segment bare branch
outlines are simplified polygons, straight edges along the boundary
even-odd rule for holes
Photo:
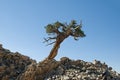
[[[73,29],[75,29],[79,28],[79,26],[78,26]]]
[[[49,41],[45,38],[44,37],[44,42],[43,43],[47,42]]]
[[[50,37],[46,38],[48,39],[44,38],[45,41],[42,43],[49,42],[51,40],[55,40],[57,38],[55,37]]]
[[[74,37],[74,40],[78,41],[79,40],[78,37]]]
[[[46,45],[46,46],[54,44],[56,41],[52,42]]]
[[[56,39],[56,37],[47,37],[50,39]]]

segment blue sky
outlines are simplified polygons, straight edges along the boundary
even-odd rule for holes
[[[118,0],[92,0],[94,1],[88,0],[58,0],[33,0],[0,0],[0,43],[3,44],[3,47],[9,49],[13,52],[17,51],[34,59],[38,61],[42,60],[47,57],[49,53],[52,48],[52,44],[51,46],[45,46],[47,45],[43,43],[43,38],[48,37],[48,36],[45,31],[45,26],[50,23],[54,23],[56,21],[66,22],[69,23],[72,19],[77,20],[78,24],[79,23],[81,19],[83,23],[83,28],[82,28],[86,35],[86,37],[82,38],[78,41],[74,41],[74,39],[70,37],[71,38],[66,39],[61,45],[59,52],[55,59],[59,60],[61,57],[66,56],[72,59],[81,59],[86,61],[90,61],[90,62],[96,59],[106,63],[107,64],[113,67],[113,69],[120,72],[120,62],[119,64],[120,58],[120,28],[120,4],[119,6],[120,1]]]

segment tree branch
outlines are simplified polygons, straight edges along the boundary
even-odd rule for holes
[[[55,40],[57,38],[55,37],[47,37],[49,38],[44,38],[45,41],[42,43],[49,42],[51,40]]]
[[[54,44],[56,41],[52,42],[46,45],[46,46]]]
[[[55,29],[54,31],[57,35],[61,33],[58,29]]]

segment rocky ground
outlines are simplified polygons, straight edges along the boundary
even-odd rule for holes
[[[16,52],[14,53],[8,50],[9,49],[4,49],[0,43],[0,80],[16,80],[19,75],[25,70],[25,68],[33,62],[35,61],[26,56],[19,54],[21,53]]]
[[[120,74],[115,71],[112,71],[112,67],[107,67],[109,66],[104,63],[102,63],[99,61],[95,60],[92,62],[86,62],[82,60],[75,60],[77,61],[72,60],[68,59],[70,58],[64,57],[62,59],[61,57],[60,65],[56,68],[47,74],[44,79],[47,80],[120,80]]]
[[[63,57],[59,60],[61,61],[51,60],[46,59],[38,63],[36,63],[36,61],[29,58],[29,57],[19,54],[21,53],[16,52],[14,53],[8,50],[9,49],[4,49],[0,43],[0,80],[120,80],[120,74],[115,71],[112,70],[112,67],[110,67],[106,64],[99,61],[95,60],[92,62],[86,62],[82,60],[72,60],[66,57]]]

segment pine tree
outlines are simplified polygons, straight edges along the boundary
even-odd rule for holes
[[[75,20],[72,20],[69,24],[65,23],[62,23],[58,21],[52,24],[49,24],[45,27],[46,31],[46,33],[51,37],[45,38],[44,37],[45,42],[51,42],[47,45],[55,44],[54,45],[48,57],[48,59],[55,59],[53,58],[57,55],[58,51],[59,48],[61,43],[67,38],[70,36],[71,36],[75,39],[73,40],[79,40],[80,37],[85,37],[86,36],[82,30],[81,31],[82,25],[82,23],[78,24],[77,24]]]

